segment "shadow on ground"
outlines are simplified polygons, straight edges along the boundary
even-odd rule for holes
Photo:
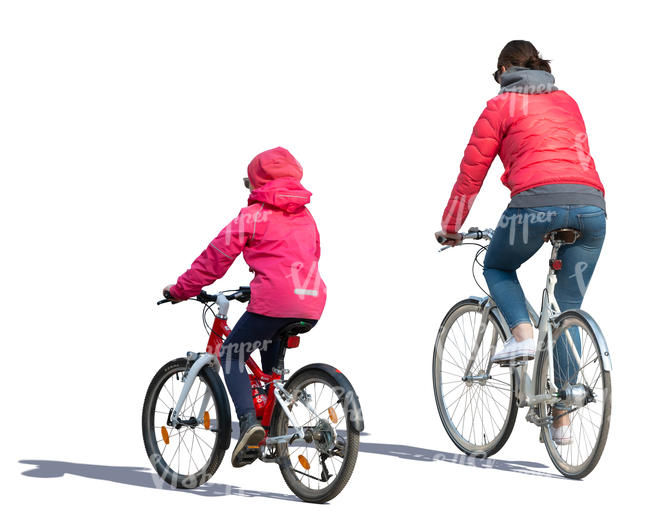
[[[188,490],[181,490],[172,487],[159,478],[151,469],[142,467],[94,465],[60,461],[42,460],[20,460],[19,463],[36,466],[23,472],[25,476],[37,478],[57,478],[62,477],[66,474],[80,476],[86,478],[140,487],[160,489],[211,497],[217,497],[233,495],[247,497],[259,497],[295,501],[301,500],[291,494],[273,493],[254,490],[231,485],[208,482],[197,488]]]
[[[493,458],[483,458],[471,457],[461,453],[451,453],[435,450],[405,445],[362,442],[359,447],[361,452],[390,456],[415,461],[443,462],[474,467],[481,469],[490,469],[504,471],[551,478],[563,478],[561,475],[545,471],[549,467],[541,463],[526,461],[512,461]]]
[[[300,501],[296,496],[289,494],[266,492],[229,485],[209,482],[197,488],[188,490],[179,490],[167,484],[148,468],[133,466],[109,466],[47,460],[22,460],[18,462],[35,467],[26,470],[21,474],[35,478],[59,478],[67,474],[93,479],[139,487],[160,489],[211,497],[216,497],[232,495],[247,497],[259,497],[283,500]],[[483,469],[489,469],[550,478],[563,478],[559,475],[545,471],[548,467],[540,463],[525,461],[513,461],[491,458],[477,458],[458,453],[451,453],[406,445],[363,442],[359,445],[361,452],[421,462],[443,462]]]

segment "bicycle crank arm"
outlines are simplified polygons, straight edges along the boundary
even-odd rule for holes
[[[302,438],[299,434],[293,433],[295,434],[289,434],[280,436],[272,437],[267,437],[265,442],[267,446],[274,446],[280,444],[286,443],[290,444],[296,440]]]

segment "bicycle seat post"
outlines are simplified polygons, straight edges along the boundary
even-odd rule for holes
[[[288,373],[288,370],[285,370],[284,365],[284,359],[286,351],[286,341],[287,341],[286,337],[282,337],[280,346],[278,354],[278,358],[276,362],[276,366],[272,369],[274,373],[280,375],[282,383],[284,381],[284,375]]]

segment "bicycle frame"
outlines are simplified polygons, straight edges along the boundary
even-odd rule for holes
[[[175,427],[178,423],[178,418],[194,381],[202,369],[207,366],[219,366],[219,352],[221,347],[231,331],[227,324],[227,317],[229,302],[223,294],[219,294],[216,302],[218,309],[212,326],[205,353],[187,352],[188,362],[193,362],[192,366],[183,376],[183,387],[176,405],[170,417],[171,424]],[[268,397],[263,413],[261,424],[268,431],[276,402],[279,404],[297,433],[278,437],[266,437],[261,444],[274,445],[297,438],[304,438],[304,431],[289,408],[296,400],[284,389],[284,372],[270,374],[264,373],[254,359],[250,356],[246,361],[246,365],[253,377],[266,386]],[[203,398],[197,417],[203,417],[208,405],[210,396],[206,393]],[[301,403],[309,409],[312,413],[317,414],[304,399],[300,399]]]
[[[534,406],[542,403],[553,404],[560,401],[554,378],[553,338],[554,320],[561,312],[554,295],[557,277],[553,264],[560,246],[554,244],[545,289],[542,296],[541,315],[537,314],[528,300],[526,299],[527,310],[534,327],[538,329],[537,352],[535,359],[535,369],[540,358],[539,354],[546,343],[548,350],[548,364],[550,392],[545,394],[535,395],[534,390],[534,382],[528,374],[528,362],[521,362],[511,367],[515,377],[515,393],[519,407]],[[463,379],[474,381],[490,379],[491,363],[484,375],[470,376],[472,366],[477,356],[482,343],[490,314],[493,313],[501,323],[506,333],[506,339],[512,334],[495,302],[489,297],[484,297],[479,302],[482,309],[482,316],[478,334],[469,357]],[[571,335],[565,330],[565,335],[572,354],[579,366],[580,356]],[[490,346],[490,358],[494,357],[497,336],[495,329]]]

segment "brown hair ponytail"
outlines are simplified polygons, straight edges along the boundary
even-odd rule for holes
[[[513,40],[506,44],[499,55],[497,65],[497,71],[501,71],[502,67],[508,68],[514,66],[524,67],[530,69],[551,72],[550,61],[542,58],[536,48],[531,42],[523,40]]]

